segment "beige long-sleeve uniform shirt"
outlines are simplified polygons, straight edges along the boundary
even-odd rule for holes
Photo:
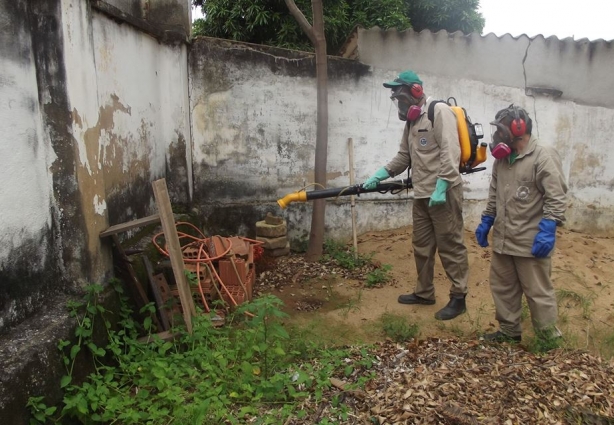
[[[488,203],[484,215],[495,216],[493,230],[493,250],[498,253],[532,258],[531,251],[534,239],[538,231],[539,222],[543,218],[554,220],[559,224],[564,223],[567,203],[567,185],[564,178],[561,161],[557,152],[552,148],[539,145],[536,137],[531,135],[530,142],[511,165],[508,158],[496,160],[493,167]]]
[[[398,153],[385,167],[391,177],[401,174],[410,166],[415,199],[428,198],[434,192],[437,178],[448,181],[450,188],[462,183],[459,168],[461,151],[458,136],[456,115],[446,103],[437,103],[434,108],[434,124],[428,119],[427,112],[431,102],[429,98],[423,108],[421,116],[414,122],[406,124]]]

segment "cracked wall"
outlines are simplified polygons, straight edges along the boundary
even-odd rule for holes
[[[614,43],[601,40],[595,41],[522,36],[518,37],[454,33],[425,31],[418,33],[410,31],[359,30],[358,55],[361,61],[392,75],[400,70],[410,68],[416,70],[425,82],[425,92],[437,98],[453,96],[465,107],[474,121],[485,123],[491,122],[496,112],[513,102],[527,109],[534,122],[534,132],[543,144],[555,146],[560,154],[569,185],[570,207],[567,214],[568,226],[578,230],[614,235],[614,198],[611,193],[614,182],[614,153],[610,148],[614,142],[614,79],[610,76],[614,65]],[[492,158],[487,163],[488,170],[479,176],[466,177],[465,197],[478,203],[467,210],[480,212],[487,194]],[[479,214],[472,213],[467,216],[472,221],[479,220]],[[391,142],[386,149],[393,151],[396,145]],[[487,130],[486,141],[490,142]]]
[[[348,137],[354,139],[355,181],[363,181],[396,154],[403,127],[382,83],[408,68],[416,70],[424,81],[426,95],[441,100],[453,96],[468,112],[473,122],[482,123],[486,132],[485,141],[490,142],[489,125],[496,112],[512,103],[523,106],[534,119],[534,130],[543,144],[556,146],[561,155],[570,189],[569,227],[581,230],[614,234],[614,198],[610,195],[614,177],[614,155],[609,147],[614,136],[614,101],[611,97],[614,81],[609,74],[614,65],[611,43],[521,37],[505,37],[405,31],[383,31],[376,29],[358,31],[357,62],[329,57],[329,118],[328,187],[343,187],[349,183]],[[312,187],[316,123],[316,84],[313,57],[303,53],[211,39],[202,38],[195,41],[190,52],[191,103],[195,180],[195,201],[208,227],[231,233],[254,232],[254,223],[269,211],[289,217],[289,234],[293,240],[304,238],[309,232],[311,205],[292,204],[285,212],[278,208],[275,201],[289,192]],[[411,223],[411,192],[397,195],[363,195],[357,199],[358,232],[400,227]],[[492,162],[489,158],[486,171],[464,177],[465,213],[469,227],[478,222],[487,197]],[[328,199],[326,220],[328,237],[349,237],[352,231],[348,220],[349,198]],[[229,210],[244,210],[240,218],[231,217]]]

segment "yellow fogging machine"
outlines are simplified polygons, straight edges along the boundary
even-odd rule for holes
[[[372,189],[364,189],[361,184],[357,184],[349,186],[308,191],[302,190],[288,194],[282,198],[277,200],[279,206],[284,210],[291,202],[306,202],[311,200],[335,197],[353,195],[359,196],[364,193],[371,193],[375,192],[384,194],[389,192],[392,194],[396,194],[404,190],[408,190],[413,188],[411,178],[398,180],[388,182],[379,182],[376,187]]]

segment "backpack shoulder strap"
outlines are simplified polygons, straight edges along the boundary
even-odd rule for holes
[[[427,116],[433,126],[434,126],[434,109],[436,104],[439,103],[447,103],[446,101],[442,100],[438,100],[436,101],[432,101],[429,106],[427,113]]]

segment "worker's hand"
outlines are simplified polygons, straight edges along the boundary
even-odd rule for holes
[[[436,186],[435,190],[431,196],[429,202],[429,207],[446,203],[446,192],[449,186],[449,182],[438,178],[436,182]]]
[[[481,222],[478,226],[475,232],[477,243],[482,247],[488,247],[489,245],[487,237],[490,230],[494,223],[495,217],[488,215],[483,215]]]
[[[380,181],[384,180],[390,177],[388,172],[385,167],[381,167],[368,179],[361,185],[365,189],[374,189]]]
[[[539,224],[539,230],[535,237],[531,252],[531,254],[538,258],[544,258],[548,256],[554,247],[556,232],[556,221],[554,220],[543,218]]]

